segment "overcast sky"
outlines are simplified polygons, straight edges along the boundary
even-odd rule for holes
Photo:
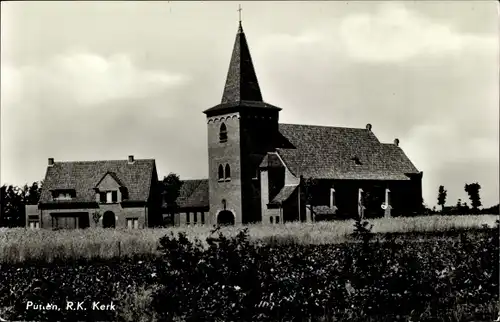
[[[131,153],[138,158],[156,158],[160,178],[173,171],[183,178],[206,178],[208,170],[206,120],[202,111],[220,102],[238,22],[238,2],[1,2],[1,182],[19,185],[43,179],[49,156],[58,160],[126,159]],[[424,200],[430,207],[436,204],[438,186],[442,184],[448,191],[448,204],[455,204],[458,198],[469,201],[464,190],[464,183],[480,182],[483,205],[490,206],[499,202],[499,127],[498,1],[337,2],[241,2],[243,24],[265,102],[282,107],[280,122],[289,123],[358,127],[371,123],[375,134],[385,143],[400,138],[400,145],[419,170],[423,171]]]

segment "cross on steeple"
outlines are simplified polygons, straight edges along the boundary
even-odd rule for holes
[[[239,7],[237,11],[239,12],[239,22],[241,25],[241,13],[242,9],[240,4],[239,3]]]

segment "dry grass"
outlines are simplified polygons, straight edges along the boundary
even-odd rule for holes
[[[190,240],[197,238],[203,241],[210,235],[212,227],[204,226],[190,226],[181,228],[149,229],[141,230],[109,229],[63,230],[59,231],[43,230],[32,230],[23,228],[9,229],[0,229],[0,262],[20,262],[30,259],[49,261],[59,258],[67,259],[72,258],[106,258],[156,253],[157,244],[160,237],[170,233],[185,232]],[[249,228],[249,233],[252,239],[266,242],[291,241],[307,244],[316,244],[337,243],[345,241],[348,235],[353,232],[354,221],[337,221],[306,224],[302,223],[290,223],[270,226],[259,224],[244,226]],[[479,228],[484,225],[493,226],[499,217],[495,215],[470,215],[468,216],[436,216],[374,219],[370,221],[373,225],[373,233],[399,232],[444,231],[463,228]],[[235,236],[243,226],[237,226],[220,229],[227,236]]]

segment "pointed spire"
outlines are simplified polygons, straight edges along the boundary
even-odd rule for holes
[[[221,103],[227,103],[245,101],[253,101],[262,102],[262,96],[248,46],[241,22],[241,6],[238,11],[240,12],[240,17],[238,30],[235,41],[225,85]]]

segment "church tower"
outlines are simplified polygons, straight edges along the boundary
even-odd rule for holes
[[[280,108],[263,102],[262,96],[245,35],[240,21],[235,41],[222,97],[221,103],[204,111],[207,117],[209,176],[210,224],[243,224],[261,221],[261,213],[259,164],[268,151],[273,149],[273,141],[278,132],[278,121]]]

